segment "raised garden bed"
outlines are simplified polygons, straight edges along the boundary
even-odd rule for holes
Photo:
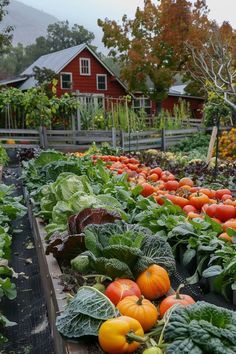
[[[27,202],[28,210],[28,214],[32,228],[40,269],[41,279],[47,304],[49,322],[51,327],[51,333],[54,343],[55,350],[57,354],[87,354],[92,353],[88,345],[81,341],[79,343],[75,343],[63,340],[63,339],[57,330],[55,324],[56,316],[63,311],[67,303],[66,295],[63,291],[63,287],[60,283],[60,277],[62,273],[56,259],[51,255],[45,255],[46,244],[44,240],[46,235],[43,223],[41,219],[34,216],[32,203],[29,198]]]

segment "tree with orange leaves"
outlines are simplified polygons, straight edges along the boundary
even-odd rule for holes
[[[185,42],[189,40],[197,44],[198,40],[202,40],[211,26],[211,22],[208,18],[208,9],[203,0],[197,0],[193,6],[191,2],[184,0],[159,0],[156,5],[150,0],[144,0],[144,9],[137,8],[134,20],[128,19],[125,14],[122,19],[122,24],[118,24],[116,21],[107,19],[103,20],[99,19],[98,24],[103,30],[103,44],[110,49],[109,54],[120,61],[121,65],[121,76],[127,83],[130,89],[141,91],[146,94],[160,105],[161,101],[167,96],[169,89],[173,82],[174,75],[185,67],[186,63],[190,57],[185,47]]]

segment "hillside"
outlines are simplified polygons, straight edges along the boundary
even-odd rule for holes
[[[48,25],[57,22],[58,20],[57,18],[44,12],[24,4],[19,1],[11,0],[8,8],[8,14],[5,16],[3,21],[0,25],[0,29],[8,25],[14,26],[13,46],[20,42],[25,45],[33,43],[38,36],[45,36]]]

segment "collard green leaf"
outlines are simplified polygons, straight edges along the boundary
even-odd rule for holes
[[[78,291],[75,297],[70,303],[68,307],[68,311],[72,311],[73,314],[80,313],[97,319],[104,320],[114,317],[117,313],[115,307],[111,301],[102,293],[96,289],[92,287],[86,286],[82,286]]]
[[[109,258],[115,258],[125,263],[130,267],[134,266],[138,259],[138,257],[142,256],[142,252],[137,248],[131,247],[124,245],[110,245],[112,246],[105,247],[102,252],[104,257]]]
[[[163,267],[170,273],[172,273],[175,269],[175,260],[170,245],[165,240],[165,239],[157,235],[152,235],[154,236],[149,236],[143,240],[143,242],[141,248],[143,255],[153,260],[153,264],[157,264]]]
[[[182,353],[191,354],[195,353],[202,354],[208,353],[215,354],[222,354],[220,353],[233,354],[236,350],[236,313],[232,311],[207,303],[200,301],[187,307],[178,307],[173,310],[164,332],[164,339],[167,344],[166,354]]]
[[[57,318],[56,323],[57,328],[60,333],[64,336],[70,338],[78,338],[89,335],[96,336],[98,335],[98,331],[103,321],[85,315],[80,313],[77,314],[72,316],[68,316],[67,314],[64,314]]]
[[[86,286],[80,288],[72,301],[68,305],[64,312],[58,317],[57,316],[56,324],[58,331],[64,336],[70,338],[79,338],[83,336],[92,335],[97,336],[99,328],[103,321],[114,317],[118,314],[115,307],[107,297],[95,288]]]
[[[115,258],[110,258],[110,259],[103,257],[98,257],[95,262],[92,263],[93,268],[100,274],[106,275],[114,279],[118,277],[121,278],[125,278],[134,279],[134,277],[128,265],[121,261]]]

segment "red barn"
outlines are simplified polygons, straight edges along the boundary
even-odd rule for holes
[[[45,68],[52,70],[59,75],[59,80],[56,88],[57,90],[57,96],[60,96],[67,92],[76,92],[82,101],[89,102],[92,100],[97,105],[104,106],[105,102],[105,98],[109,97],[118,98],[128,94],[128,90],[124,83],[121,81],[89,46],[85,44],[79,45],[42,56],[29,66],[21,75],[18,79],[16,78],[12,80],[3,80],[0,85],[5,85],[14,86],[22,90],[26,90],[33,87],[38,83],[35,80],[33,71],[34,67]]]

